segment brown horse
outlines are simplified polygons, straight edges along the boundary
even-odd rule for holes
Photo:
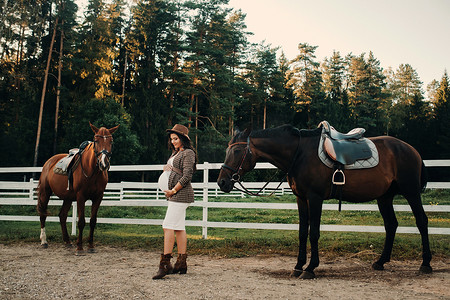
[[[234,183],[239,181],[241,176],[255,167],[256,162],[268,162],[287,173],[287,178],[292,191],[296,195],[299,214],[299,249],[297,263],[291,275],[306,279],[315,278],[314,270],[319,264],[318,244],[323,200],[331,198],[333,169],[323,165],[318,156],[318,147],[322,128],[307,130],[299,130],[289,125],[285,125],[276,128],[251,132],[239,132],[232,138],[226,151],[226,157],[217,181],[222,191],[229,192],[233,189]],[[375,144],[379,154],[379,164],[373,168],[354,170],[345,170],[346,182],[342,189],[342,200],[355,203],[377,199],[378,207],[383,218],[386,235],[384,249],[379,259],[371,266],[375,269],[382,270],[385,263],[390,261],[394,238],[398,224],[393,207],[393,199],[396,194],[403,195],[410,205],[422,238],[423,261],[419,271],[426,273],[433,272],[430,265],[431,257],[428,235],[428,220],[421,202],[421,192],[425,186],[424,165],[418,152],[410,145],[393,137],[381,136],[369,139]],[[311,247],[311,256],[309,265],[303,270],[307,260],[306,248],[308,236],[308,230]]]
[[[95,134],[94,141],[89,143],[81,155],[80,162],[73,172],[73,183],[68,188],[68,176],[54,173],[54,168],[58,161],[64,158],[68,154],[59,154],[52,157],[44,164],[40,178],[38,188],[38,200],[37,209],[40,215],[41,231],[41,244],[44,248],[48,247],[45,231],[45,223],[47,215],[47,209],[49,198],[53,193],[64,201],[60,211],[59,216],[62,231],[63,239],[67,246],[71,246],[69,236],[67,231],[66,222],[69,210],[73,201],[77,201],[78,223],[77,254],[83,252],[82,241],[82,235],[85,224],[85,204],[88,199],[92,200],[91,216],[90,221],[90,232],[88,240],[89,246],[88,252],[95,252],[93,242],[93,237],[97,219],[97,213],[102,200],[105,188],[108,181],[108,172],[110,165],[109,158],[110,160],[113,139],[112,134],[116,131],[119,126],[108,129],[104,127],[98,128],[91,124],[90,126]]]

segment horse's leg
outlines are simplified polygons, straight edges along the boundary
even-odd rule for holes
[[[70,211],[71,204],[72,202],[68,200],[64,200],[60,211],[59,216],[61,227],[63,239],[66,245],[66,247],[71,247],[70,239],[68,233],[66,224],[68,213],[69,209]]]
[[[307,249],[307,244],[309,221],[309,214],[307,202],[306,200],[303,200],[297,197],[297,201],[299,217],[299,247],[298,254],[297,263],[291,275],[291,276],[296,277],[300,276],[303,271],[303,267],[306,263],[307,255],[306,253]]]
[[[311,257],[310,262],[299,278],[306,279],[311,279],[315,278],[314,269],[319,266],[319,262],[318,241],[320,237],[320,225],[322,209],[323,199],[317,195],[313,194],[308,197],[309,210],[310,230],[309,236],[311,247]]]
[[[91,212],[90,223],[90,231],[88,241],[89,245],[88,252],[93,253],[95,252],[93,240],[94,240],[94,231],[96,226],[97,220],[97,215],[99,207],[100,207],[101,199],[100,199],[92,202]]]
[[[430,266],[430,262],[432,258],[432,255],[430,250],[428,232],[428,219],[426,215],[422,205],[420,193],[415,194],[417,195],[405,195],[405,199],[406,198],[411,208],[416,220],[416,224],[418,228],[421,235],[423,252],[422,255],[423,261],[419,271],[423,273],[432,273],[432,267]]]
[[[46,220],[48,213],[47,211],[49,199],[52,193],[50,188],[46,187],[44,183],[40,183],[39,185],[38,192],[38,199],[37,210],[40,216],[41,233],[40,234],[41,246],[44,248],[48,248],[48,244],[45,230],[45,226]]]
[[[379,259],[372,265],[373,269],[378,270],[384,270],[384,263],[389,262],[391,256],[393,245],[394,240],[398,224],[393,207],[393,195],[386,195],[377,199],[377,203],[384,222],[384,225],[386,233],[384,248],[382,253]]]
[[[85,200],[81,193],[78,193],[77,198],[77,202],[78,222],[78,228],[77,249],[77,254],[81,254],[83,250],[82,242],[83,232],[85,225]]]

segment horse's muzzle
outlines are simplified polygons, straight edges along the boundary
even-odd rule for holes
[[[223,192],[228,193],[233,189],[234,184],[235,183],[230,180],[225,178],[220,178],[219,176],[218,182],[217,180],[218,185]]]
[[[110,166],[109,157],[103,153],[102,153],[99,160],[99,169],[102,171],[109,170]]]

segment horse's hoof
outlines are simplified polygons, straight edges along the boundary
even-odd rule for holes
[[[73,245],[70,243],[66,243],[65,246],[65,248],[69,249],[73,248]]]
[[[372,268],[375,270],[384,270],[384,266],[376,262],[372,264]]]
[[[48,243],[44,243],[46,244],[41,244],[41,246],[43,249],[47,249],[48,247]]]
[[[86,251],[89,253],[97,253],[97,250],[94,248],[90,248]]]
[[[297,278],[302,274],[303,270],[299,270],[295,269],[291,272],[290,277],[294,277]]]
[[[302,279],[314,279],[315,277],[315,276],[314,272],[303,271],[300,276],[299,278]]]
[[[432,267],[430,266],[426,266],[422,265],[419,269],[419,273],[426,274],[431,274],[432,272]]]
[[[77,250],[75,253],[76,256],[85,256],[85,251],[81,250]]]

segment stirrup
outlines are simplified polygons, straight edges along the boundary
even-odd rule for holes
[[[335,185],[344,185],[345,183],[345,175],[343,171],[337,168],[333,174],[332,179],[332,183]],[[337,178],[336,180],[336,176],[341,176],[341,178]]]

